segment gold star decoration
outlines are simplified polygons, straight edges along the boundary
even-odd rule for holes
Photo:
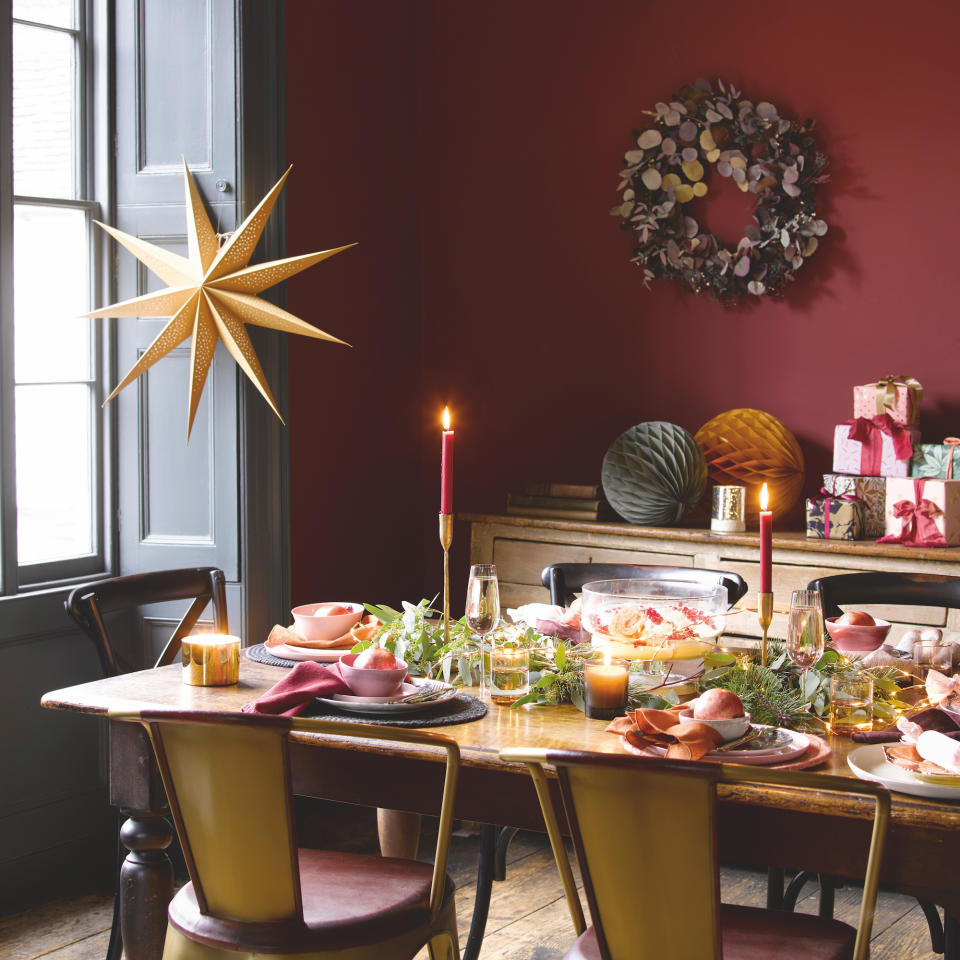
[[[106,403],[168,353],[192,336],[187,440],[218,340],[222,340],[233,358],[283,422],[245,326],[251,324],[349,345],[256,295],[311,266],[355,245],[350,244],[323,251],[251,266],[247,265],[291,168],[287,171],[234,233],[220,246],[190,171],[184,161],[189,259],[99,222],[96,223],[168,285],[165,289],[131,299],[85,314],[92,318],[170,316],[168,323],[108,397]]]

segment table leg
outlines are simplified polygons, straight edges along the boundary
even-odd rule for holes
[[[167,908],[173,895],[174,879],[172,864],[165,851],[173,839],[173,830],[163,815],[123,810],[128,819],[121,826],[120,839],[129,852],[124,861],[120,873],[121,906],[120,910],[123,947],[127,960],[161,960],[167,924]]]
[[[461,960],[478,960],[489,909],[492,887],[496,869],[497,849],[501,828],[496,825],[485,824],[481,826],[480,849],[476,895],[470,929]]]
[[[767,909],[783,909],[784,903],[784,891],[785,869],[776,867],[768,867],[767,904]]]
[[[960,919],[948,909],[944,910],[944,960],[960,960]]]

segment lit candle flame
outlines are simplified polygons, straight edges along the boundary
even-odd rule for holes
[[[442,425],[444,431],[449,431],[451,426],[451,418],[450,414],[449,407],[445,406],[442,416]]]
[[[760,509],[764,511],[768,510],[769,500],[769,494],[767,485],[765,482],[762,486],[759,497]]]

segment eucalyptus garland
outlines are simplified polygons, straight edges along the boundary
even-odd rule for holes
[[[733,87],[718,81],[718,92],[703,78],[682,88],[670,102],[658,102],[647,114],[651,118],[645,128],[634,132],[636,146],[625,153],[626,168],[621,171],[622,202],[611,210],[634,235],[634,262],[644,270],[644,285],[663,277],[679,279],[687,289],[697,294],[710,293],[727,305],[744,296],[779,296],[828,230],[826,222],[817,217],[815,199],[817,187],[828,180],[826,156],[818,151],[812,133],[815,122],[785,119],[771,102],[752,103]],[[708,172],[713,172],[755,196],[754,218],[733,250],[699,225],[692,202],[709,194]]]

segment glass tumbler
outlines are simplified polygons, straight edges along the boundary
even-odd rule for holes
[[[509,705],[529,692],[529,651],[525,648],[506,646],[494,647],[491,652],[491,680],[490,689],[492,702],[501,705]]]
[[[848,736],[857,731],[868,731],[872,729],[873,713],[873,679],[865,673],[836,673],[830,679],[829,727],[835,735]]]

